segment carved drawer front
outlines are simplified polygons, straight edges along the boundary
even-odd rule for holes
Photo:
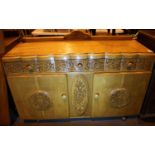
[[[91,104],[92,98],[91,100],[92,92],[92,74],[90,73],[69,73],[68,76],[68,85],[69,97],[69,101],[70,117],[90,117],[91,115]]]
[[[134,53],[136,54],[124,53],[122,56],[121,71],[135,71],[136,70],[136,66],[138,54]]]
[[[150,72],[144,72],[146,73],[138,72],[132,73],[134,72],[130,73],[112,73],[96,74],[94,75],[93,88],[93,94],[92,113],[92,117],[103,117],[116,116],[120,116],[135,115],[139,113],[145,94],[150,77]]]
[[[147,71],[151,71],[154,63],[155,61],[155,55],[152,53],[116,53],[112,53],[109,52],[105,53],[95,53],[73,54],[56,55],[44,56],[36,56],[14,57],[4,57],[3,59],[5,71],[7,75],[11,75],[13,74],[17,75],[21,74],[48,73],[48,74],[58,72],[56,73],[81,72],[79,73],[86,72],[119,72],[128,72]]]
[[[28,76],[30,75],[24,76],[12,76],[8,77],[9,86],[10,86],[16,105],[19,114],[21,119],[47,119],[64,118],[68,118],[68,105],[67,84],[67,80],[66,75],[62,74],[58,75],[54,74],[52,75],[42,75]]]
[[[122,57],[120,53],[112,53],[114,54],[110,53],[106,53],[108,54],[105,54],[105,58],[104,71],[107,72],[120,72],[121,62]]]

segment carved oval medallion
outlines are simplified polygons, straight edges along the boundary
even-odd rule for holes
[[[29,97],[28,101],[30,106],[30,107],[36,110],[43,111],[49,109],[51,107],[52,103],[49,97],[47,92],[43,91],[38,91],[34,93]]]
[[[110,103],[113,107],[118,108],[120,108],[126,106],[128,103],[129,105],[129,95],[128,91],[124,88],[118,88],[113,90],[112,90],[110,94]]]
[[[72,89],[72,104],[75,110],[78,115],[82,115],[86,110],[88,103],[88,84],[86,80],[83,76],[79,75],[77,77],[76,75],[74,82],[73,80]]]

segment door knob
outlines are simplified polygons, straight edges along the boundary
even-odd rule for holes
[[[94,95],[95,99],[98,99],[99,97],[99,93],[97,93]]]
[[[67,98],[66,94],[63,93],[61,96],[63,100],[66,100]]]

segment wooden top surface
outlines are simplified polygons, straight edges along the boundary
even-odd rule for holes
[[[93,53],[116,52],[127,52],[131,53],[135,52],[146,53],[150,50],[135,40],[111,40],[97,41],[91,40],[89,41],[54,41],[40,42],[36,42],[20,43],[11,50],[4,56],[7,57],[29,56],[41,56],[57,54],[62,54],[79,53],[89,53],[95,52]]]

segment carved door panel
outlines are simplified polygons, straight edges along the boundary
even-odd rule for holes
[[[68,107],[67,86],[67,80],[66,75],[62,74],[56,75],[57,74],[53,74],[51,75],[45,75],[25,76],[20,76],[8,77],[9,86],[10,86],[16,105],[19,114],[21,119],[48,119],[63,118],[67,118],[68,116]]]
[[[150,76],[150,72],[145,73],[139,72],[135,73],[113,73],[95,74],[94,77],[93,99],[92,110],[92,117],[96,117],[121,116],[135,115],[139,114],[139,113],[145,94],[149,80]]]
[[[91,112],[92,92],[92,73],[69,73],[68,76],[68,82],[69,100],[69,112],[70,117],[89,117],[91,116]]]

